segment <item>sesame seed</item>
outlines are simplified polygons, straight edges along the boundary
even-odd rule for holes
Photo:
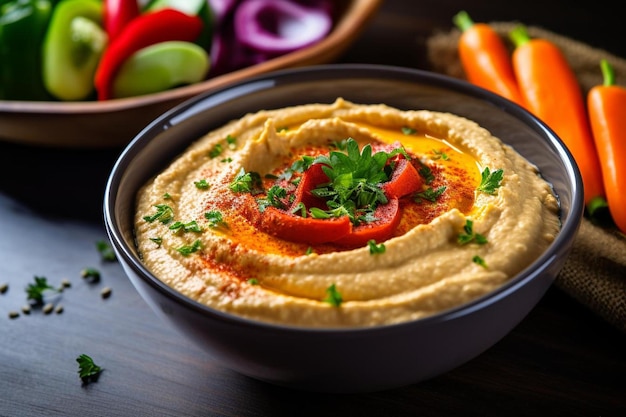
[[[15,311],[10,311],[8,314],[8,315],[10,319],[14,319],[20,316],[19,312]]]
[[[21,309],[24,314],[30,314],[31,310],[31,309],[30,305],[24,304]]]
[[[4,284],[0,284],[0,293],[5,294],[3,293],[7,292],[8,288],[8,283],[2,283]]]
[[[49,314],[53,311],[54,307],[55,306],[51,303],[47,303],[43,308],[42,310],[45,314]]]

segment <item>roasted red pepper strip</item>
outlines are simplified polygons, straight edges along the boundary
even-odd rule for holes
[[[201,18],[189,15],[173,9],[160,9],[160,10],[140,15],[129,23],[118,36],[114,39],[106,50],[100,61],[95,77],[95,86],[97,90],[99,100],[106,100],[112,98],[112,86],[115,75],[124,61],[138,50],[156,43],[175,40],[192,42],[200,35],[203,25]]]
[[[313,164],[304,172],[295,194],[294,200],[289,210],[281,210],[270,206],[260,217],[260,228],[288,241],[313,244],[334,243],[343,246],[357,247],[366,245],[369,240],[380,242],[391,238],[400,220],[399,197],[415,192],[421,185],[421,179],[417,171],[410,161],[399,155],[392,160],[395,167],[390,180],[381,186],[386,195],[389,199],[388,203],[378,206],[374,212],[375,221],[353,226],[347,215],[339,218],[321,219],[309,217],[302,217],[293,213],[301,202],[308,209],[315,207],[325,210],[329,209],[324,200],[311,193],[318,185],[328,182],[328,178],[322,169],[323,164]]]
[[[378,243],[386,240],[392,237],[395,230],[401,218],[399,208],[399,202],[397,198],[390,198],[387,204],[379,205],[374,212],[374,216],[377,220],[367,223],[363,223],[353,228],[350,233],[332,242],[342,246],[358,247],[367,245],[368,241],[373,240]]]
[[[271,233],[280,238],[288,241],[295,242],[313,244],[318,244],[327,243],[340,238],[349,234],[352,229],[352,225],[348,216],[337,217],[328,219],[320,219],[309,217],[303,217],[272,207],[267,207],[260,218],[260,228]]]
[[[410,161],[399,155],[399,156],[394,159],[396,166],[389,181],[382,184],[381,187],[387,197],[401,197],[416,191],[421,186],[422,182],[420,175]]]
[[[109,42],[112,42],[130,22],[140,15],[140,8],[137,0],[105,0],[103,4],[104,5],[103,16],[103,25],[108,36]]]
[[[302,202],[308,210],[312,207],[316,207],[324,210],[328,209],[324,200],[312,194],[311,191],[321,184],[327,183],[329,180],[327,175],[323,172],[322,167],[325,165],[317,163],[310,166],[303,174],[296,190],[294,200],[292,203],[291,209],[295,209]]]

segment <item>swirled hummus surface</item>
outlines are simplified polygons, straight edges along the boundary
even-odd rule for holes
[[[295,326],[316,327],[356,327],[397,323],[424,317],[452,308],[495,290],[533,262],[554,239],[559,230],[558,203],[550,185],[541,178],[536,167],[475,122],[455,115],[424,110],[403,111],[384,105],[361,105],[338,99],[333,104],[311,104],[249,114],[203,136],[138,192],[135,219],[136,242],[143,262],[160,280],[188,297],[213,308],[250,319]],[[375,158],[379,169],[370,168]]]

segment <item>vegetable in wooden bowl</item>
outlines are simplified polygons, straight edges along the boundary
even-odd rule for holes
[[[40,146],[79,148],[102,148],[123,146],[151,121],[174,106],[197,94],[273,70],[330,62],[340,55],[358,35],[364,26],[378,8],[381,0],[342,0],[333,2],[333,22],[329,33],[321,40],[285,54],[275,56],[261,62],[245,61],[245,65],[229,71],[224,69],[202,81],[163,91],[128,97],[99,100],[48,101],[40,100],[9,100],[0,98],[0,140]],[[224,4],[233,2],[215,0],[214,4]],[[218,15],[221,11],[215,7],[214,13]],[[211,55],[211,61],[218,58]],[[217,66],[217,61],[209,65]]]

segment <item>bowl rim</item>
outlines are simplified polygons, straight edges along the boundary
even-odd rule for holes
[[[584,210],[581,175],[572,155],[563,142],[544,122],[519,105],[489,91],[463,80],[425,70],[380,64],[323,64],[277,70],[239,81],[197,95],[174,107],[157,118],[136,135],[123,150],[116,161],[106,182],[103,211],[106,230],[116,252],[141,280],[167,297],[203,315],[241,327],[253,327],[273,331],[300,333],[317,333],[351,335],[375,331],[384,332],[413,327],[430,326],[469,315],[508,296],[535,279],[558,258],[560,252],[569,252],[569,243],[564,250],[560,242],[572,242],[579,228]],[[512,115],[541,132],[567,169],[567,183],[572,190],[569,215],[565,223],[561,222],[561,229],[552,243],[534,262],[498,288],[473,300],[422,318],[398,323],[371,326],[349,327],[301,327],[251,319],[224,312],[197,302],[168,286],[149,271],[126,245],[122,232],[117,227],[116,214],[116,191],[127,165],[141,149],[139,145],[150,140],[152,134],[162,131],[167,122],[205,100],[222,96],[224,100],[239,97],[257,88],[267,88],[268,81],[277,80],[284,82],[295,81],[305,75],[320,77],[326,76],[335,77],[341,74],[355,74],[356,72],[403,77],[414,81],[452,89],[457,92],[485,101]]]

